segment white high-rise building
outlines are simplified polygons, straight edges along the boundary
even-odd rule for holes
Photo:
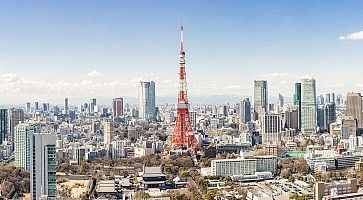
[[[190,122],[193,129],[196,129],[197,125],[197,112],[195,111],[190,111],[189,114],[190,118]]]
[[[104,142],[105,146],[107,144],[111,144],[114,140],[114,126],[113,122],[107,121],[109,122],[104,122],[103,125],[104,138]]]
[[[140,82],[138,94],[139,98],[139,115],[141,119],[147,120],[151,120],[155,119],[156,115],[155,108],[155,82],[151,81],[152,82]]]
[[[314,133],[316,132],[317,124],[317,111],[316,92],[316,88],[315,79],[302,79],[301,86],[301,131],[304,133]]]
[[[32,135],[32,134],[36,132],[36,126],[32,124],[25,123],[21,123],[17,125],[16,125],[14,129],[14,151],[15,165],[24,169],[28,171],[30,170],[30,139]]]
[[[57,166],[56,149],[56,133],[35,133],[31,136],[30,155],[31,162],[30,169],[30,187],[32,199],[38,199],[42,198],[47,199],[56,199],[56,170]]]
[[[113,153],[112,154],[114,159],[117,159],[125,157],[125,148],[124,141],[122,140],[116,140],[112,142],[113,149]]]

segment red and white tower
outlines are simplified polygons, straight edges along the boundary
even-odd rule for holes
[[[196,139],[194,135],[190,121],[189,109],[189,105],[187,95],[187,85],[186,81],[185,62],[185,52],[183,46],[183,26],[181,23],[181,39],[180,43],[179,62],[179,89],[177,109],[176,123],[174,131],[172,137],[172,148],[176,149],[179,148],[193,148],[193,149],[197,148],[197,144]]]

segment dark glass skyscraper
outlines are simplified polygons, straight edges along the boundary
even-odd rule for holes
[[[4,141],[7,136],[8,122],[8,110],[6,109],[0,109],[0,143],[1,145],[3,141]]]
[[[297,106],[298,110],[298,128],[300,131],[301,127],[301,83],[295,83],[295,88],[294,101],[294,105]]]
[[[240,108],[239,112],[240,116],[239,115],[240,119],[240,123],[243,123],[244,124],[250,121],[251,121],[251,103],[249,99],[250,98],[248,98],[244,99],[244,100],[240,102],[240,107],[238,108]]]
[[[254,100],[253,98],[254,104],[254,111],[255,117],[254,115],[254,120],[258,120],[260,115],[265,111],[267,112],[268,110],[268,96],[267,81],[265,80],[255,80],[254,83]]]

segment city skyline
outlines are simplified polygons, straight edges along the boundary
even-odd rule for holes
[[[363,87],[359,75],[362,71],[359,67],[363,60],[359,54],[363,47],[361,43],[363,38],[359,21],[363,14],[359,12],[360,2],[347,1],[329,4],[325,1],[262,3],[246,1],[242,3],[232,2],[228,5],[215,2],[208,2],[208,9],[202,10],[207,2],[202,1],[192,5],[184,4],[180,1],[174,3],[157,1],[152,3],[146,2],[110,2],[100,5],[96,1],[88,4],[74,3],[69,7],[67,2],[46,2],[42,4],[34,4],[5,2],[0,9],[0,23],[2,27],[0,41],[3,45],[0,49],[0,77],[2,81],[0,88],[1,95],[0,104],[18,104],[37,99],[60,104],[66,96],[78,104],[83,99],[96,98],[110,100],[119,96],[137,98],[137,90],[139,81],[156,81],[156,97],[175,97],[178,91],[177,66],[179,23],[183,18],[185,28],[186,68],[191,104],[194,96],[226,95],[253,96],[253,80],[267,80],[269,85],[269,95],[276,96],[280,93],[290,99],[294,92],[294,83],[305,77],[312,77],[316,79],[317,94],[335,92],[345,94],[349,92],[360,92]],[[347,76],[342,76],[343,72],[355,70]],[[142,12],[144,17],[137,15],[137,11]]]

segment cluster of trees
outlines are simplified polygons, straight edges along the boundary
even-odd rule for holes
[[[23,196],[23,193],[29,193],[30,191],[30,173],[21,168],[15,167],[14,165],[8,164],[2,164],[4,165],[0,165],[0,180],[2,191],[2,196],[6,198],[19,198]]]
[[[278,174],[282,177],[287,179],[294,174],[298,173],[299,174],[303,176],[307,175],[307,174],[309,171],[309,167],[305,159],[301,158],[294,159],[292,158],[282,158],[284,159],[279,159],[278,164]]]

